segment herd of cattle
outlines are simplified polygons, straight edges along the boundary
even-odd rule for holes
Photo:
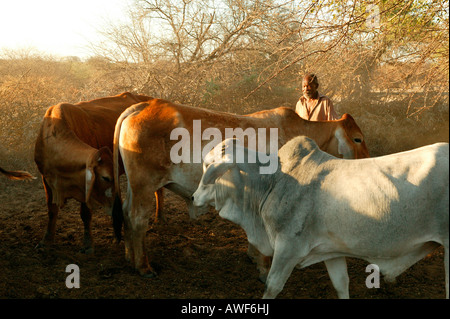
[[[449,298],[449,143],[438,143],[406,152],[371,158],[360,129],[350,115],[345,114],[337,121],[312,122],[301,119],[291,108],[281,107],[245,115],[239,115],[176,104],[163,100],[127,92],[119,95],[75,104],[62,103],[51,107],[46,111],[35,145],[35,161],[42,176],[48,210],[48,225],[39,247],[53,243],[58,212],[70,197],[80,202],[80,213],[84,226],[83,251],[92,252],[94,247],[91,229],[92,209],[100,205],[112,216],[116,239],[124,241],[126,258],[141,275],[151,277],[156,275],[149,262],[145,247],[145,235],[152,212],[151,193],[156,197],[155,221],[163,217],[163,187],[170,190],[186,200],[190,217],[195,218],[213,206],[221,216],[239,225],[245,230],[248,240],[248,254],[256,261],[261,280],[266,282],[265,298],[276,298],[296,265],[301,268],[323,261],[339,298],[349,298],[349,282],[345,257],[357,257],[377,265],[386,280],[390,281],[438,247],[444,246],[446,298]],[[245,154],[244,158],[259,158],[258,151],[231,138],[221,141],[199,161],[175,163],[171,160],[171,149],[178,142],[170,137],[175,128],[182,128],[194,135],[193,120],[201,120],[202,126],[219,129],[223,136],[226,128],[278,129],[278,168],[274,174],[260,174],[259,169],[266,164],[259,161],[238,161],[235,154]],[[32,175],[22,171],[6,171],[0,168],[0,172],[12,179],[32,179]],[[123,204],[118,177],[126,174],[127,190]],[[203,139],[199,142],[202,149],[209,143]]]

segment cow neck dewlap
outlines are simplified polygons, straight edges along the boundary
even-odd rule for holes
[[[268,195],[273,187],[277,174],[269,174],[265,175],[255,174],[247,174],[244,172],[236,170],[233,175],[230,171],[216,182],[216,209],[221,217],[229,220],[241,226],[246,232],[249,242],[256,246],[260,251],[266,255],[271,255],[273,251],[268,238],[260,212]]]

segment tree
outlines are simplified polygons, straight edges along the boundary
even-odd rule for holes
[[[103,54],[127,72],[130,83],[134,83],[136,88],[162,97],[194,103],[204,102],[206,94],[210,103],[214,103],[210,97],[243,82],[246,92],[233,92],[242,101],[253,103],[278,85],[291,83],[288,90],[292,96],[295,92],[292,88],[299,85],[299,73],[312,70],[323,79],[322,85],[332,97],[339,100],[360,101],[374,98],[376,92],[385,92],[403,96],[409,92],[409,106],[404,114],[411,115],[428,108],[441,98],[444,91],[448,91],[448,15],[449,9],[447,0],[380,0],[369,3],[362,1],[320,0],[309,1],[301,0],[137,0],[130,14],[130,23],[111,26],[104,34],[109,44]],[[422,108],[412,107],[414,98],[430,93]]]

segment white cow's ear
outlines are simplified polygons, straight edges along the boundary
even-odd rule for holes
[[[208,166],[203,176],[202,181],[204,185],[212,184],[215,183],[216,179],[222,176],[230,169],[235,165],[235,163],[223,162],[219,163],[213,163]]]

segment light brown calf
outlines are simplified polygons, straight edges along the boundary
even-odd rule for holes
[[[85,252],[91,252],[93,248],[91,230],[91,208],[98,204],[103,205],[109,214],[112,205],[113,169],[112,154],[114,130],[117,119],[124,110],[134,104],[151,99],[147,96],[137,95],[126,92],[116,96],[102,98],[86,102],[82,102],[75,104],[62,103],[49,107],[46,112],[35,145],[35,161],[42,176],[46,197],[49,218],[47,230],[39,246],[52,243],[54,239],[56,221],[59,209],[63,207],[67,199],[73,198],[81,203],[80,214],[84,224],[84,248]]]

